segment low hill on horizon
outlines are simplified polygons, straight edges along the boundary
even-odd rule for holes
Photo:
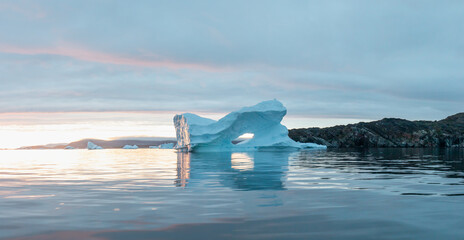
[[[121,148],[126,145],[136,145],[140,148],[147,148],[150,146],[157,146],[166,143],[176,143],[176,141],[168,139],[162,140],[149,140],[127,139],[106,140],[96,139],[88,139],[84,139],[66,144],[61,143],[59,144],[52,144],[32,146],[28,146],[17,148],[20,149],[64,149],[67,145],[77,149],[87,149],[87,143],[90,141],[100,146],[105,149],[109,148],[110,149]]]
[[[323,128],[302,128],[289,130],[289,135],[293,140],[304,143],[308,142],[312,142],[325,145],[329,147],[443,147],[464,147],[464,113],[459,113],[438,121],[412,121],[396,118],[385,118],[377,121],[367,122]]]

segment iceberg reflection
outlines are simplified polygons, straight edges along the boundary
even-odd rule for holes
[[[239,153],[223,152],[207,152],[203,153],[181,152],[177,153],[177,174],[178,178],[175,182],[176,187],[186,187],[190,184],[203,183],[209,183],[211,186],[216,184],[238,190],[284,190],[287,176],[288,166],[288,160],[292,152],[263,152],[258,151],[254,152]]]
[[[185,188],[190,177],[190,154],[178,154],[177,157],[177,178],[175,182],[176,187],[181,187]]]

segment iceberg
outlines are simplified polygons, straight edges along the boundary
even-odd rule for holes
[[[75,149],[74,147],[70,146],[67,146],[64,148],[68,150]]]
[[[102,147],[97,145],[92,142],[89,141],[87,145],[87,149],[90,150],[103,149]]]
[[[127,145],[123,146],[123,149],[138,149],[138,146],[136,145]]]
[[[275,100],[265,101],[250,107],[245,107],[237,111],[232,112],[217,121],[199,116],[191,113],[187,113],[175,115],[173,120],[176,131],[177,143],[176,148],[180,151],[211,152],[218,151],[243,151],[266,150],[314,148],[326,148],[326,146],[313,143],[302,143],[296,142],[288,137],[288,129],[280,123],[288,111],[279,100]],[[246,133],[253,133],[253,138],[234,144],[234,140]]]
[[[174,148],[174,144],[172,143],[167,143],[159,145],[159,149],[172,149]]]

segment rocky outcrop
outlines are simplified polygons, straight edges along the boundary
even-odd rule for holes
[[[439,121],[410,121],[402,119],[392,118],[386,118],[378,121],[368,122],[362,122],[355,124],[337,126],[325,128],[316,128],[294,129],[289,130],[289,137],[296,141],[304,143],[311,142],[325,145],[329,147],[464,147],[464,113],[460,113]]]

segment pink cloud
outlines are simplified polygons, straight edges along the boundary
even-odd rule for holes
[[[42,48],[31,48],[12,46],[0,45],[0,52],[27,55],[38,55],[42,54],[64,56],[85,61],[120,65],[124,65],[141,67],[156,68],[179,69],[188,69],[215,72],[223,71],[224,69],[203,64],[183,62],[179,62],[168,60],[152,60],[140,59],[133,57],[126,57],[87,49],[78,47],[64,47]]]

